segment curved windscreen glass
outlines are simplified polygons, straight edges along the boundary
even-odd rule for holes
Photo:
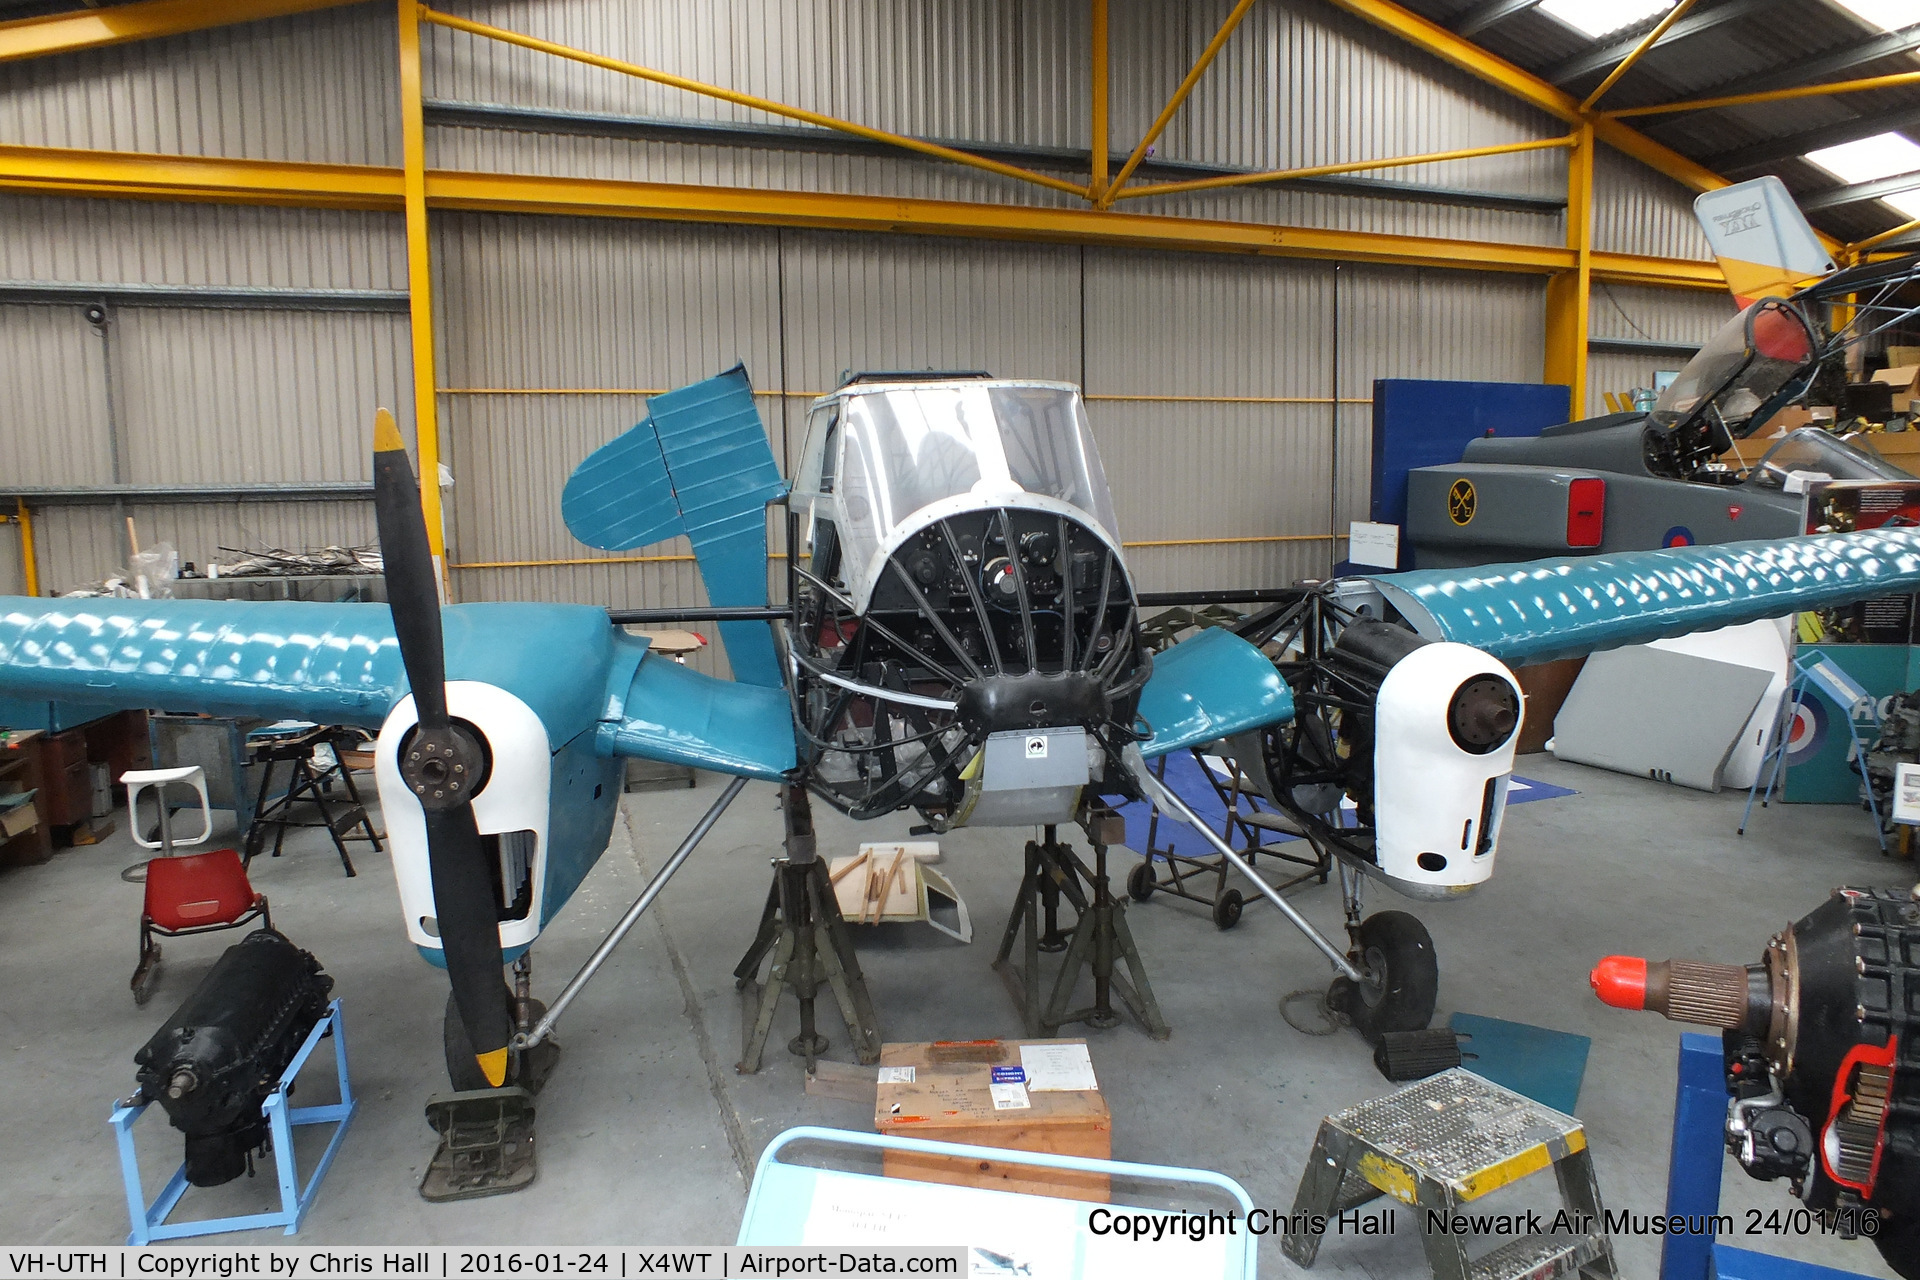
[[[1779,489],[1794,472],[1819,474],[1835,480],[1909,480],[1913,478],[1901,469],[1819,428],[1804,427],[1789,433],[1769,450],[1749,474],[1748,483],[1761,487]]]
[[[981,383],[946,383],[872,390],[846,398],[839,427],[845,441],[836,485],[849,571],[857,575],[895,530],[918,511],[944,499],[970,495],[984,505],[1018,501],[1022,493],[1052,497],[1085,512],[1117,538],[1110,496],[1079,395],[1069,388]]]
[[[1695,418],[1716,415],[1734,437],[1743,436],[1754,413],[1799,372],[1813,353],[1815,339],[1798,311],[1774,298],[1756,303],[1726,323],[1660,395],[1650,416],[1655,424],[1671,429]]]

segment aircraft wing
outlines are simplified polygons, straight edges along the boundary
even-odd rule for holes
[[[1148,758],[1292,719],[1294,707],[1290,689],[1271,660],[1252,644],[1224,629],[1210,628],[1156,655],[1154,669],[1141,693],[1138,714],[1153,734],[1141,747],[1142,754]]]
[[[775,781],[794,768],[798,761],[793,716],[785,688],[718,679],[661,656],[644,654],[623,685],[624,670],[616,665],[609,687],[608,704],[597,731],[596,748],[601,754],[638,758]]]
[[[1920,529],[1885,528],[1868,531],[1590,556],[1555,557],[1523,563],[1421,571],[1368,577],[1419,633],[1432,639],[1464,642],[1516,667],[1886,595],[1920,590]]]
[[[387,605],[273,601],[0,598],[0,721],[16,725],[47,724],[51,703],[108,711],[151,708],[377,727],[407,688]]]
[[[65,724],[115,710],[152,708],[378,728],[409,689],[387,605],[265,601],[0,598],[0,724],[48,725],[53,703],[66,710]],[[592,727],[601,753],[655,759],[775,779],[795,763],[792,722],[785,691],[718,680],[648,652],[645,642],[610,628],[603,610],[571,605],[478,604],[447,607],[443,612],[449,677],[492,682],[522,698],[543,720],[554,748]]]

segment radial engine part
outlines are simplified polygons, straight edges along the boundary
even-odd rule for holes
[[[1612,956],[1602,959],[1589,978],[1596,993],[1607,1004],[1722,1029],[1729,1104],[1725,1129],[1727,1147],[1752,1178],[1789,1180],[1792,1192],[1814,1210],[1832,1211],[1836,1231],[1872,1230],[1874,1242],[1891,1267],[1910,1280],[1920,1280],[1920,905],[1909,891],[1840,888],[1827,902],[1771,938],[1759,963],[1744,966]]]

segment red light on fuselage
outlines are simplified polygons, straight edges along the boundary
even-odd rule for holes
[[[1567,546],[1575,548],[1597,547],[1602,544],[1606,481],[1595,477],[1573,479],[1569,484],[1566,533]]]

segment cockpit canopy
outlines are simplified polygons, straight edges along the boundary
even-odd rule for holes
[[[1650,416],[1656,426],[1682,434],[1691,426],[1715,440],[1714,452],[1724,452],[1723,436],[1740,440],[1764,423],[1754,415],[1806,370],[1818,347],[1817,341],[1805,317],[1793,305],[1775,298],[1755,303],[1726,322],[1715,336],[1695,355],[1659,397]]]
[[[905,383],[855,383],[815,403],[792,493],[791,506],[807,522],[803,532],[814,545],[814,569],[837,577],[859,609],[864,609],[887,554],[907,535],[936,517],[964,510],[1000,506],[1037,508],[1078,516],[1119,545],[1110,493],[1077,387],[1061,383],[970,379]],[[838,571],[823,561],[819,525],[830,522],[838,548]]]

